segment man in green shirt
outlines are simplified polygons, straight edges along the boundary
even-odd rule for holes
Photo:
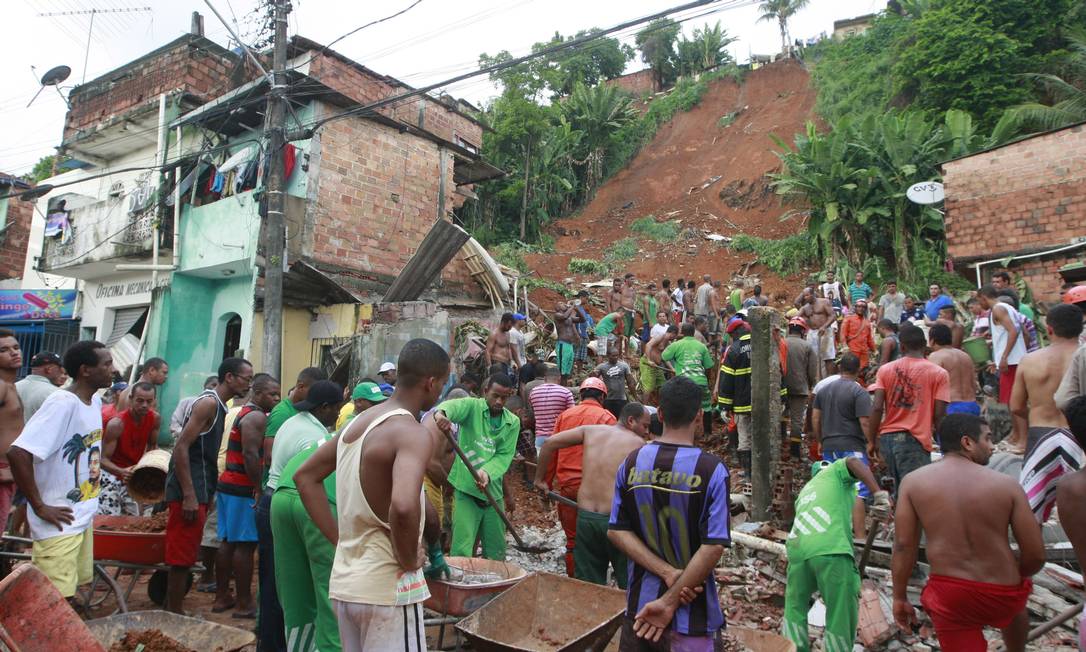
[[[874,498],[874,513],[888,513],[890,507],[889,494],[878,486],[872,473],[861,458],[849,457],[832,462],[815,462],[812,467],[813,476],[796,498],[794,524],[787,541],[788,565],[783,626],[783,634],[795,644],[799,652],[808,652],[810,648],[807,618],[812,594],[819,591],[826,606],[826,620],[823,650],[852,650],[858,623],[860,580],[854,559],[851,517],[858,479],[867,486]]]
[[[483,558],[504,562],[506,549],[505,528],[501,518],[489,504],[482,488],[487,488],[499,504],[504,499],[502,480],[513,459],[520,430],[520,419],[504,408],[508,398],[514,394],[513,381],[507,374],[491,375],[486,381],[483,398],[464,398],[445,401],[438,406],[433,415],[436,425],[446,433],[451,432],[453,423],[459,426],[459,445],[478,472],[479,484],[458,456],[447,478],[454,490],[453,506],[451,556],[473,557],[476,538],[481,538]]]
[[[695,338],[695,325],[686,322],[681,328],[682,338],[670,344],[662,353],[661,358],[675,375],[689,378],[703,389],[702,404],[702,409],[708,411],[711,407],[711,399],[708,387],[708,378],[707,373],[714,365],[712,357],[707,347]]]
[[[595,326],[593,330],[597,339],[597,348],[596,352],[597,356],[603,357],[607,356],[610,347],[615,346],[614,341],[616,337],[614,333],[617,326],[624,318],[621,312],[616,311],[605,315]],[[624,336],[620,334],[617,336]]]
[[[315,367],[310,367],[302,370],[297,377],[296,385],[285,394],[281,402],[275,406],[268,416],[265,430],[264,451],[263,458],[266,464],[270,463],[274,439],[279,430],[286,421],[297,414],[298,410],[294,408],[294,403],[305,401],[310,388],[315,382],[327,379],[327,375],[322,369]],[[267,467],[265,467],[264,483],[267,484]]]

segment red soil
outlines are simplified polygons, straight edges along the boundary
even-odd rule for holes
[[[555,222],[556,253],[525,256],[529,266],[544,278],[560,281],[570,276],[579,281],[600,280],[569,274],[566,268],[571,257],[600,260],[609,246],[623,237],[638,237],[641,252],[622,269],[636,273],[640,279],[697,278],[706,273],[727,283],[738,274],[758,277],[766,293],[776,304],[790,303],[798,290],[799,276],[782,279],[757,263],[755,254],[734,252],[726,246],[704,239],[703,230],[729,237],[742,233],[765,238],[784,238],[803,227],[799,216],[782,222],[781,217],[789,210],[769,188],[765,175],[781,168],[776,146],[769,137],[773,133],[789,142],[814,117],[815,92],[801,63],[785,60],[751,72],[742,85],[729,80],[714,81],[700,102],[692,111],[677,114],[625,168],[601,186],[593,200],[579,214]],[[649,214],[659,220],[679,220],[683,231],[677,242],[657,243],[628,230],[630,223]],[[532,299],[549,309],[553,297],[538,292]],[[723,116],[739,111],[727,128],[717,124]],[[714,175],[722,178],[702,189]]]

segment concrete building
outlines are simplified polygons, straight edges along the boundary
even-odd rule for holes
[[[1061,283],[1086,281],[1086,269],[1081,265],[1086,249],[1086,124],[1078,124],[1034,136],[943,164],[946,198],[946,222],[948,253],[957,270],[976,282],[988,282],[992,272],[1004,268],[1024,278],[1037,301],[1057,301]]]
[[[839,41],[851,36],[862,34],[872,27],[877,14],[868,14],[861,16],[835,21],[832,35],[834,39]]]
[[[503,174],[479,158],[483,127],[463,102],[423,95],[393,102],[372,112],[359,107],[413,90],[312,41],[296,36],[289,45],[290,130],[296,137],[280,152],[264,152],[263,119],[269,83],[243,59],[197,34],[190,34],[72,91],[62,150],[81,167],[46,181],[55,188],[38,202],[41,213],[35,269],[78,282],[82,291],[83,336],[107,342],[121,365],[139,357],[162,356],[173,366],[158,401],[167,415],[182,396],[195,394],[225,356],[244,355],[260,369],[263,334],[263,241],[264,170],[269,156],[283,156],[287,171],[285,278],[282,368],[267,371],[289,383],[304,366],[317,365],[341,370],[342,379],[373,374],[382,360],[345,362],[351,339],[390,311],[376,306],[383,301],[426,301],[432,306],[392,312],[413,317],[443,314],[445,328],[420,327],[420,332],[451,347],[450,324],[468,317],[487,320],[496,303],[481,281],[493,264],[475,249],[459,250],[468,236],[448,220],[472,193],[471,184]],[[151,263],[157,224],[159,264],[175,265],[152,284],[149,271],[121,271],[116,266]],[[407,283],[397,278],[409,263],[415,265]]]

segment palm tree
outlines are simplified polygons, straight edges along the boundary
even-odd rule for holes
[[[67,498],[73,502],[77,502],[80,498],[79,477],[79,466],[78,462],[81,456],[87,449],[86,444],[82,435],[75,433],[69,440],[64,443],[62,450],[67,460],[73,467],[74,482],[75,488],[67,493]]]
[[[1036,102],[1019,105],[1008,110],[1006,116],[1022,127],[1045,131],[1086,120],[1086,30],[1069,30],[1068,39],[1068,46],[1070,53],[1065,62],[1065,73],[1063,77],[1052,74],[1031,74],[1026,76],[1039,83],[1047,92],[1053,101],[1050,105]]]
[[[582,133],[581,144],[587,152],[584,161],[577,162],[586,166],[586,179],[585,190],[587,196],[602,179],[604,154],[611,135],[617,130],[636,118],[637,114],[630,97],[620,90],[617,86],[601,84],[594,87],[588,87],[578,83],[570,96],[561,107],[571,126]]]
[[[787,24],[791,18],[808,4],[809,0],[763,0],[760,6],[761,10],[759,21],[768,21],[777,20],[782,40],[782,54],[786,54],[789,50],[789,34]]]

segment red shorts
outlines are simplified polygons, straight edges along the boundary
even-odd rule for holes
[[[965,652],[984,652],[987,648],[987,643],[983,635],[983,627],[988,626],[1004,629],[1024,609],[1032,590],[1032,581],[1026,577],[1019,585],[998,585],[933,574],[922,592],[921,603],[933,622],[941,649]]]
[[[194,566],[197,560],[207,513],[208,504],[199,504],[197,517],[191,521],[183,519],[181,501],[171,501],[166,504],[168,508],[168,517],[166,529],[165,556],[165,563],[172,566],[187,567]]]
[[[1009,404],[1016,375],[1017,365],[1009,365],[1006,373],[999,373],[999,403],[1004,404]]]

